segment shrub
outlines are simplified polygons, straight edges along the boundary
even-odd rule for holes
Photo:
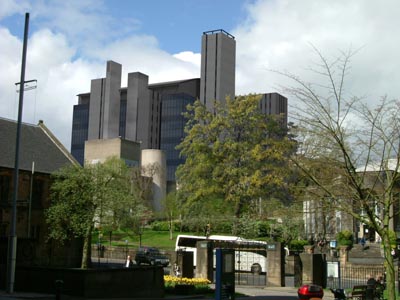
[[[154,231],[169,231],[169,222],[167,221],[154,221],[151,225],[151,229]]]
[[[211,228],[212,232],[216,232],[225,234],[229,234],[228,235],[232,233],[232,221],[220,221],[216,220],[211,223]]]
[[[258,237],[268,237],[270,234],[270,222],[264,221],[258,221],[257,224]]]
[[[347,230],[340,231],[342,232],[337,233],[336,237],[338,245],[339,246],[353,246],[353,234],[351,231]]]
[[[309,244],[310,243],[306,240],[292,240],[289,245],[289,249],[292,251],[302,251],[304,250],[304,246]]]

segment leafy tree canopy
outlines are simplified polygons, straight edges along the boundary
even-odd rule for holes
[[[296,145],[286,135],[286,129],[281,126],[281,116],[274,116],[263,114],[259,108],[260,96],[251,95],[231,99],[227,98],[225,106],[216,101],[212,113],[199,101],[188,107],[186,115],[188,122],[185,129],[187,135],[178,148],[186,159],[185,163],[178,168],[177,174],[180,193],[184,195],[186,205],[193,207],[215,200],[219,198],[224,207],[234,207],[234,214],[238,217],[248,210],[252,200],[267,199],[286,190],[286,179],[288,175],[287,158]]]

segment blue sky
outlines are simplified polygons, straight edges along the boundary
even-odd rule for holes
[[[104,42],[120,38],[127,33],[137,35],[141,34],[157,37],[159,48],[171,53],[189,50],[200,53],[200,37],[202,32],[217,29],[223,29],[229,32],[238,24],[245,21],[247,15],[246,6],[256,1],[252,0],[156,0],[136,1],[132,0],[104,1],[99,1],[92,3],[92,1],[79,1],[75,0],[69,1],[25,1],[15,1],[3,0],[3,1],[19,3],[20,8],[26,7],[25,11],[21,9],[16,13],[6,16],[1,20],[1,24],[9,29],[12,34],[22,38],[23,34],[24,19],[22,14],[29,11],[31,20],[31,31],[36,31],[44,27],[49,27],[56,31],[68,33],[62,20],[79,20],[99,18],[103,20],[104,24],[101,28],[109,30],[103,37]],[[69,32],[70,36],[83,36],[83,34]],[[58,18],[58,21],[52,19]]]
[[[19,81],[25,11],[30,13],[30,24],[26,80],[38,79],[37,89],[25,93],[23,121],[36,124],[41,119],[69,150],[73,104],[77,103],[77,94],[90,91],[90,79],[105,77],[106,61],[113,60],[122,64],[123,68],[122,86],[126,86],[126,73],[138,71],[149,75],[149,83],[199,77],[201,36],[204,31],[222,28],[236,37],[236,94],[282,92],[280,87],[290,85],[289,80],[270,70],[289,71],[307,80],[313,81],[320,80],[310,70],[318,60],[310,45],[314,45],[329,59],[334,59],[340,51],[357,50],[357,54],[351,59],[351,71],[346,78],[346,90],[349,96],[355,95],[364,97],[369,103],[376,103],[384,94],[391,98],[399,98],[398,84],[400,80],[398,50],[399,46],[398,31],[400,27],[400,2],[396,0],[339,0],[334,1],[306,0],[109,0],[0,0],[0,114],[2,118],[17,119],[17,95],[14,83]],[[297,100],[288,98],[290,107]]]

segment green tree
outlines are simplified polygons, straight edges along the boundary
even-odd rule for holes
[[[128,214],[131,218],[136,218],[142,213],[146,211],[140,195],[133,193],[133,182],[134,178],[132,170],[128,168],[122,160],[112,158],[103,163],[88,165],[84,167],[74,165],[66,167],[52,175],[53,181],[51,188],[51,205],[46,212],[46,220],[49,226],[49,238],[63,242],[73,238],[83,238],[83,249],[81,267],[86,268],[90,267],[91,261],[91,236],[95,224],[100,228],[104,226],[117,227],[121,219],[126,219]]]
[[[366,224],[380,235],[383,245],[387,277],[388,299],[395,299],[395,273],[391,247],[390,229],[398,218],[399,169],[400,155],[399,149],[400,105],[399,101],[390,101],[384,96],[376,106],[369,105],[361,99],[346,92],[345,83],[349,68],[349,62],[354,52],[342,53],[332,60],[328,60],[319,50],[315,49],[321,63],[314,71],[322,79],[317,83],[309,83],[294,75],[285,73],[295,83],[284,90],[300,101],[292,115],[298,124],[297,138],[301,146],[298,152],[292,158],[293,162],[311,184],[308,188],[314,190],[319,197],[318,201],[331,208],[348,214],[361,223]]]
[[[186,205],[204,207],[203,204],[220,200],[220,207],[233,207],[235,216],[240,217],[243,213],[247,212],[252,205],[258,203],[259,199],[268,199],[286,189],[285,179],[288,174],[286,167],[287,158],[294,148],[294,142],[290,140],[286,134],[287,130],[280,125],[281,116],[274,116],[263,114],[259,108],[260,96],[250,95],[233,99],[227,98],[225,106],[215,101],[213,112],[208,111],[206,107],[197,100],[194,105],[188,107],[186,131],[187,135],[178,147],[187,161],[177,169],[177,175],[180,193],[184,195]]]

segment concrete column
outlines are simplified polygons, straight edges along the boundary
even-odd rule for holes
[[[147,177],[151,177],[153,182],[152,190],[153,194],[152,205],[155,212],[162,212],[162,201],[166,196],[166,158],[165,154],[162,150],[152,149],[146,149],[142,150],[141,159],[142,171],[142,175]]]

